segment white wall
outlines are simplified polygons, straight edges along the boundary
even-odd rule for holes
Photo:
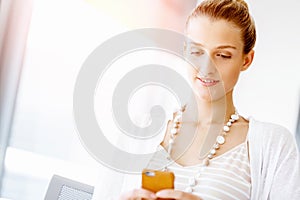
[[[300,2],[295,0],[288,0],[284,1],[274,0],[268,0],[256,1],[250,0],[249,6],[256,23],[257,31],[257,41],[255,49],[256,52],[254,62],[248,71],[244,72],[242,75],[235,93],[237,108],[242,114],[252,116],[260,120],[272,122],[280,124],[288,128],[293,134],[295,131],[299,105],[300,85],[300,65],[299,61],[300,29]]]
[[[126,29],[120,25],[112,18],[100,12],[83,0],[67,0],[61,1],[35,0],[26,49],[26,53],[16,106],[16,110],[12,130],[12,136],[5,160],[5,173],[1,195],[10,199],[34,200],[43,199],[49,182],[53,173],[93,185],[95,184],[98,172],[102,167],[88,154],[81,144],[74,125],[72,106],[73,88],[78,71],[88,54],[106,39]]]

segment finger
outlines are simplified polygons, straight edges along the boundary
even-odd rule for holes
[[[181,191],[179,191],[171,189],[167,189],[163,190],[160,190],[160,191],[156,193],[156,196],[159,198],[168,198],[179,199],[183,199],[184,197],[184,193]]]
[[[188,193],[183,192],[181,191],[170,189],[164,189],[166,190],[162,190],[156,193],[157,198],[168,199],[185,200],[201,200],[203,199],[195,195]]]
[[[142,189],[137,189],[133,190],[133,194],[131,198],[141,198],[155,200],[156,198],[156,197],[155,193],[151,192],[152,191],[147,190],[140,188]]]

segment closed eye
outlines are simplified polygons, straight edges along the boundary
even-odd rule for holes
[[[200,51],[191,51],[190,54],[195,55],[202,55],[204,53]]]
[[[204,54],[205,53],[204,50],[197,48],[193,48],[189,50],[190,54],[194,56],[200,56]]]
[[[230,59],[231,57],[231,55],[228,55],[219,53],[216,55],[225,59]]]

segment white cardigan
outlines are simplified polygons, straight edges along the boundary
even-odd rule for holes
[[[290,134],[288,130],[280,126],[273,124],[260,122],[250,118],[248,138],[250,161],[251,179],[252,184],[251,197],[252,200],[280,200],[284,199],[293,200],[300,200],[300,163],[299,152],[294,137]]]
[[[299,152],[293,135],[286,129],[278,125],[256,121],[252,118],[249,119],[248,143],[250,159],[250,166],[252,187],[251,192],[251,200],[280,200],[284,199],[293,200],[300,200],[300,161]],[[95,187],[93,200],[116,199],[123,192],[135,188],[140,187],[140,175],[126,175],[109,170],[105,170],[99,178],[99,182]],[[111,179],[110,183],[106,182]]]

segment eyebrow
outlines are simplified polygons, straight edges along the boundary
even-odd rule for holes
[[[224,49],[228,48],[237,49],[235,46],[227,45],[221,45],[223,46],[218,46],[217,49]]]
[[[229,48],[234,49],[238,49],[234,46],[230,45],[222,45],[220,46],[219,46],[215,49],[225,49]],[[188,44],[192,44],[196,46],[204,47],[202,44],[191,41],[187,41]]]

